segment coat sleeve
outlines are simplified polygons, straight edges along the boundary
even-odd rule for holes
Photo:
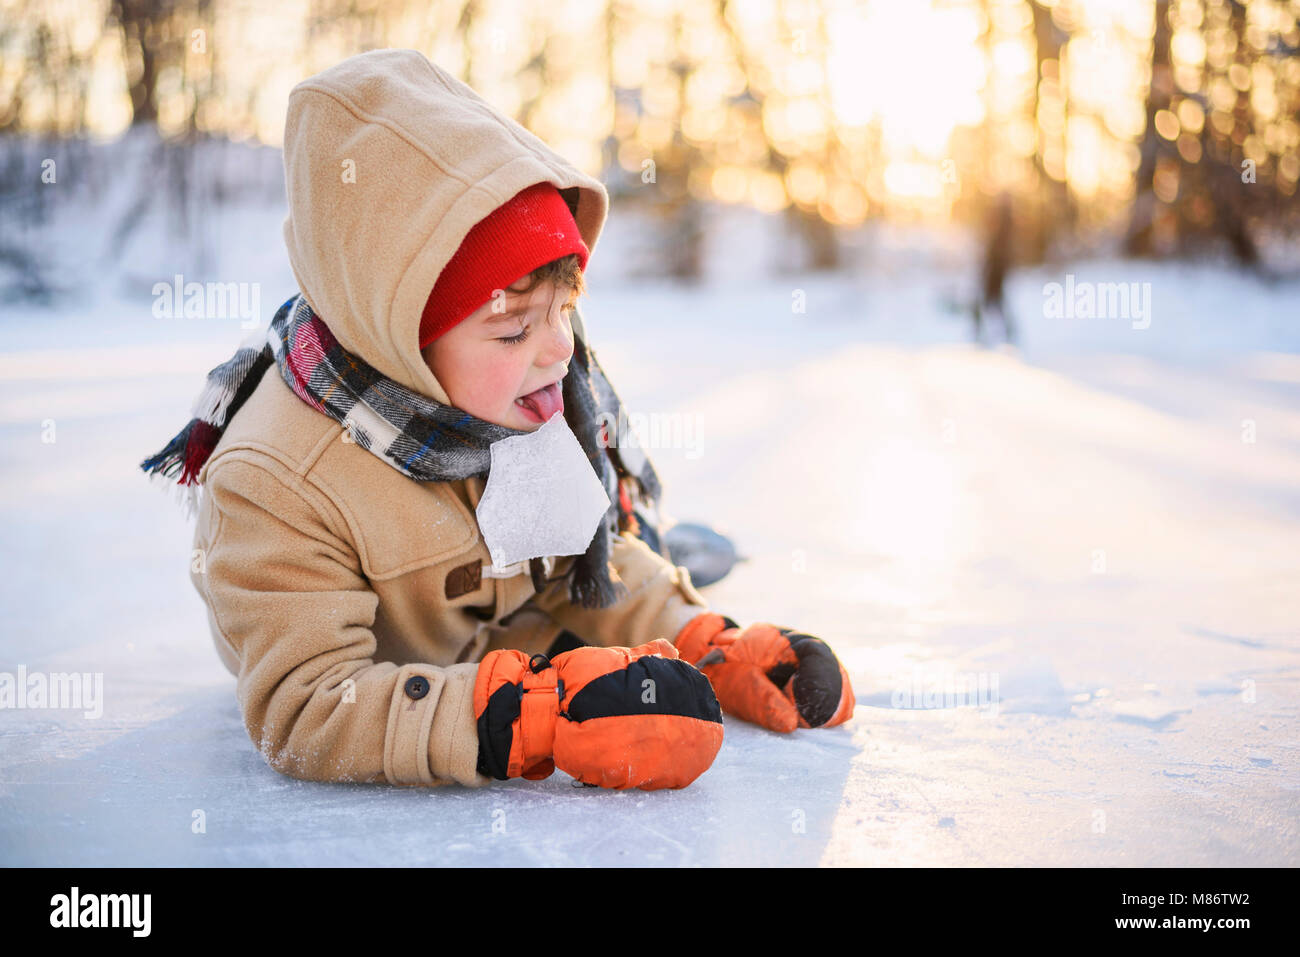
[[[364,575],[341,515],[319,490],[274,460],[263,461],[259,453],[244,451],[226,456],[206,475],[205,492],[212,497],[214,527],[200,585],[216,625],[238,658],[237,697],[248,734],[272,768],[294,778],[322,781],[382,782],[412,786],[454,783],[475,787],[492,783],[477,771],[478,743],[473,708],[474,663],[438,667],[429,664],[374,661],[377,642],[372,631],[379,599]]]
[[[567,577],[554,582],[530,600],[566,629],[592,645],[633,647],[662,637],[675,644],[679,632],[691,618],[710,610],[707,602],[694,587],[686,566],[674,566],[636,536],[617,534],[613,536],[611,559],[614,580],[621,580],[629,592],[617,602],[602,609],[589,609],[573,604],[569,598]],[[557,565],[556,574],[567,570],[573,560],[567,558]]]

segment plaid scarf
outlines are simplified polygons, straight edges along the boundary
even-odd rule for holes
[[[230,359],[211,370],[192,410],[193,419],[160,451],[139,465],[148,476],[176,477],[179,492],[186,493],[186,514],[195,512],[199,490],[198,474],[229,423],[273,362],[294,392],[310,406],[344,425],[356,443],[416,481],[451,481],[488,474],[491,465],[490,446],[495,440],[528,433],[491,423],[405,388],[344,349],[300,294],[280,306],[265,333],[240,347]],[[608,566],[614,533],[636,527],[629,489],[644,501],[655,502],[661,494],[657,475],[643,451],[633,443],[622,446],[608,439],[605,422],[623,423],[622,406],[584,339],[575,335],[575,347],[569,370],[562,383],[565,419],[609,494],[611,504],[586,552],[577,558],[569,572],[571,601],[585,608],[604,608],[626,593],[626,586],[611,580]],[[548,584],[541,558],[533,558],[528,568],[537,592]]]

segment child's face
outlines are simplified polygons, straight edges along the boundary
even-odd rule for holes
[[[538,282],[530,292],[521,292],[530,277],[524,276],[426,347],[421,354],[454,406],[488,422],[524,431],[537,430],[544,422],[515,400],[564,378],[573,349],[573,335],[567,305],[571,291],[550,280]],[[512,343],[506,340],[522,336],[526,338]]]

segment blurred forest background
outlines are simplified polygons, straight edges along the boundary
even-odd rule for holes
[[[249,0],[5,0],[0,5],[0,267],[12,293],[38,300],[58,284],[34,234],[55,202],[93,203],[113,182],[133,183],[101,241],[110,259],[159,203],[180,234],[200,236],[204,209],[242,194],[283,195],[278,147],[288,92],[297,81],[354,53],[385,46],[420,49],[609,186],[615,211],[639,207],[661,230],[653,272],[687,280],[699,275],[704,202],[722,202],[781,214],[806,269],[836,269],[845,229],[876,221],[964,226],[983,236],[996,270],[1096,253],[1159,257],[1225,255],[1265,275],[1292,270],[1300,215],[1300,0],[807,0],[561,0],[553,3],[306,0],[268,4]],[[49,159],[67,190],[42,189]]]

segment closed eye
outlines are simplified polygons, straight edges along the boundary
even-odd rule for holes
[[[516,344],[521,343],[529,337],[531,330],[531,325],[525,327],[519,334],[511,337],[501,337],[497,340],[509,344]]]
[[[532,324],[530,323],[522,329],[520,333],[510,337],[498,337],[498,341],[511,345],[521,343],[527,339],[531,332]],[[568,303],[561,309],[566,316],[571,316],[574,310],[575,303]]]

